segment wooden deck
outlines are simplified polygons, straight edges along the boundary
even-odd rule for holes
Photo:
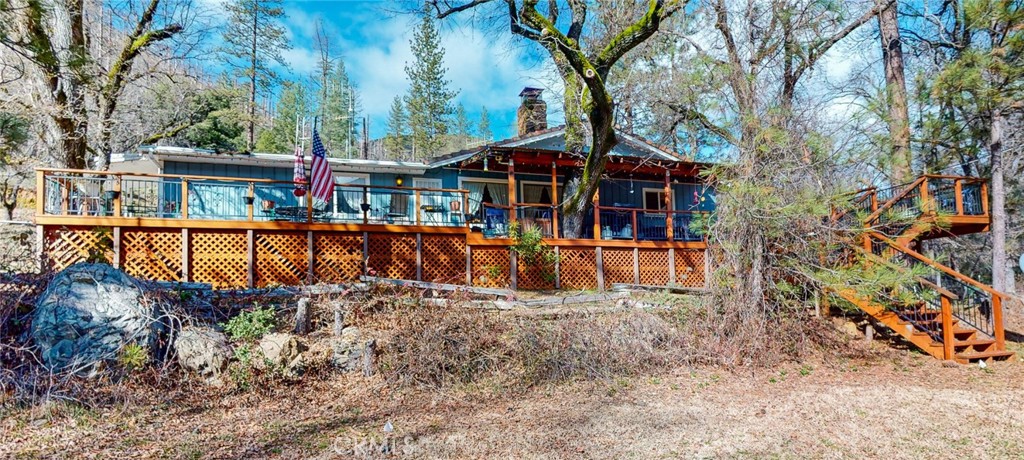
[[[126,174],[108,174],[101,179],[114,193],[106,193],[106,201],[85,209],[63,181],[100,181],[83,171],[39,170],[37,182],[37,235],[42,265],[59,270],[81,261],[102,259],[136,277],[152,280],[208,283],[218,288],[244,288],[356,281],[361,276],[531,290],[565,289],[598,291],[617,283],[656,286],[706,287],[709,274],[705,241],[657,241],[548,238],[544,241],[558,253],[559,262],[547,272],[519,263],[508,238],[487,238],[464,219],[447,220],[442,224],[425,225],[421,217],[397,223],[379,222],[367,215],[344,221],[317,218],[310,212],[297,219],[261,219],[257,212],[256,183],[271,185],[271,181],[225,178],[174,178],[187,183],[174,190],[172,201],[157,201],[150,208],[175,210],[167,215],[132,215],[125,211],[123,184],[138,177]],[[189,215],[189,181],[242,181],[240,198],[249,197],[243,212],[224,218]],[[464,203],[465,194],[458,190],[398,189],[410,195],[418,210],[422,195],[446,193]],[[150,189],[155,196],[166,191],[167,177],[150,176],[145,179],[158,183]],[[82,178],[51,180],[56,175],[80,174]],[[365,185],[359,193],[365,198],[375,193]],[[394,186],[381,193],[396,193]],[[177,207],[163,205],[167,202],[179,203]]]

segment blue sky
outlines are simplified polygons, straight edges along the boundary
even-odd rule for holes
[[[378,1],[286,1],[283,5],[288,16],[285,22],[293,48],[283,54],[290,66],[291,77],[312,74],[317,58],[313,37],[317,19],[322,19],[345,63],[350,77],[358,87],[363,115],[368,116],[371,138],[384,135],[387,113],[394,96],[405,94],[408,86],[403,66],[413,59],[409,44],[417,19],[410,15],[393,14],[385,11],[393,3]],[[492,130],[498,139],[514,135],[515,110],[518,105],[518,94],[524,86],[548,87],[557,86],[549,65],[533,44],[515,40],[507,30],[489,31],[448,20],[440,25],[451,87],[459,92],[456,101],[464,104],[471,120],[478,121],[481,106],[486,106],[490,115]],[[561,122],[559,96],[555,89],[545,95],[549,103],[549,120],[552,124]]]

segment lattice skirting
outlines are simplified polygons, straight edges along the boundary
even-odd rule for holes
[[[248,284],[248,240],[246,232],[228,232],[194,231],[190,232],[190,252],[191,256],[190,281],[210,284],[219,289],[232,288],[245,288]]]
[[[143,279],[166,281],[180,281],[182,277],[182,234],[180,230],[145,230],[137,229],[123,231],[121,244],[122,258],[122,265],[126,273],[135,277]]]
[[[380,234],[370,233],[368,241],[368,269],[376,276],[386,278],[409,280],[416,280],[416,238],[414,234]]]
[[[474,246],[471,250],[472,282],[474,286],[505,288],[509,286],[510,280],[510,262],[509,249],[505,247],[496,247]]]
[[[255,283],[257,287],[263,287],[281,285],[295,285],[306,284],[309,272],[309,250],[307,233],[291,233],[278,232],[274,233],[255,233],[254,237],[255,247]]]
[[[361,233],[314,233],[315,263],[314,272],[318,281],[326,283],[339,283],[357,280],[359,276],[363,274],[363,238]]]
[[[663,286],[668,285],[670,280],[669,271],[669,253],[667,249],[640,249],[638,255],[640,284],[654,286]]]
[[[62,270],[78,262],[105,260],[109,263],[113,263],[114,259],[112,229],[103,227],[51,227],[44,230],[44,247],[45,259],[49,268],[56,270]]]
[[[609,286],[614,283],[620,283],[633,284],[635,280],[633,266],[633,249],[606,249],[602,251],[604,275],[606,286]]]
[[[592,248],[571,249],[562,247],[560,250],[560,265],[559,270],[561,287],[564,289],[575,289],[584,290],[597,288],[597,282],[596,251]]]
[[[460,235],[423,235],[421,240],[422,244],[422,280],[430,282],[437,282],[453,284],[466,284],[466,260],[465,256],[466,250],[465,238]]]
[[[681,286],[697,288],[701,288],[705,286],[705,257],[706,253],[704,250],[688,249],[675,249],[676,284]]]

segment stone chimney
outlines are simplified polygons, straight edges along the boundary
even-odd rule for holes
[[[543,89],[527,87],[520,92],[521,103],[517,112],[517,118],[518,136],[523,136],[541,130],[547,129],[546,104],[541,97]]]

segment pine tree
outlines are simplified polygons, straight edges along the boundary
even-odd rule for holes
[[[221,50],[238,78],[244,78],[248,86],[247,119],[245,120],[247,132],[246,148],[251,151],[255,145],[257,115],[256,111],[257,97],[268,93],[278,81],[278,74],[270,66],[275,63],[283,67],[288,66],[280,53],[289,48],[284,28],[280,23],[285,16],[280,0],[233,0],[225,5],[229,16],[223,37],[224,45]]]
[[[321,136],[332,156],[339,157],[351,157],[357,148],[356,144],[358,121],[357,117],[358,109],[358,95],[353,84],[347,74],[344,62],[340,58],[334,70],[327,81],[327,87],[325,92],[320,92],[327,97],[320,101],[321,107],[319,111],[323,119],[321,131]]]
[[[411,45],[415,60],[412,64],[407,63],[405,69],[410,82],[410,88],[405,100],[414,153],[417,158],[427,158],[439,153],[449,129],[453,112],[452,101],[457,93],[449,89],[449,82],[444,78],[447,69],[443,67],[444,50],[441,46],[439,33],[430,14],[424,14],[421,22],[414,35]]]
[[[386,150],[392,159],[398,159],[403,156],[406,149],[406,139],[408,135],[408,117],[401,97],[397,96],[394,99],[389,112],[387,123],[387,134],[384,141]]]
[[[277,103],[274,123],[271,128],[261,132],[256,145],[256,149],[262,152],[275,153],[292,153],[295,145],[296,129],[297,124],[301,123],[301,119],[309,115],[312,107],[309,91],[306,84],[300,80],[292,82],[284,82],[280,97]]]
[[[485,105],[481,109],[477,132],[479,138],[488,143],[493,140],[493,134],[490,127],[490,121],[488,112]]]
[[[464,106],[460,103],[456,108],[455,123],[454,129],[457,143],[456,149],[463,149],[467,148],[472,136],[473,125],[469,120]]]

